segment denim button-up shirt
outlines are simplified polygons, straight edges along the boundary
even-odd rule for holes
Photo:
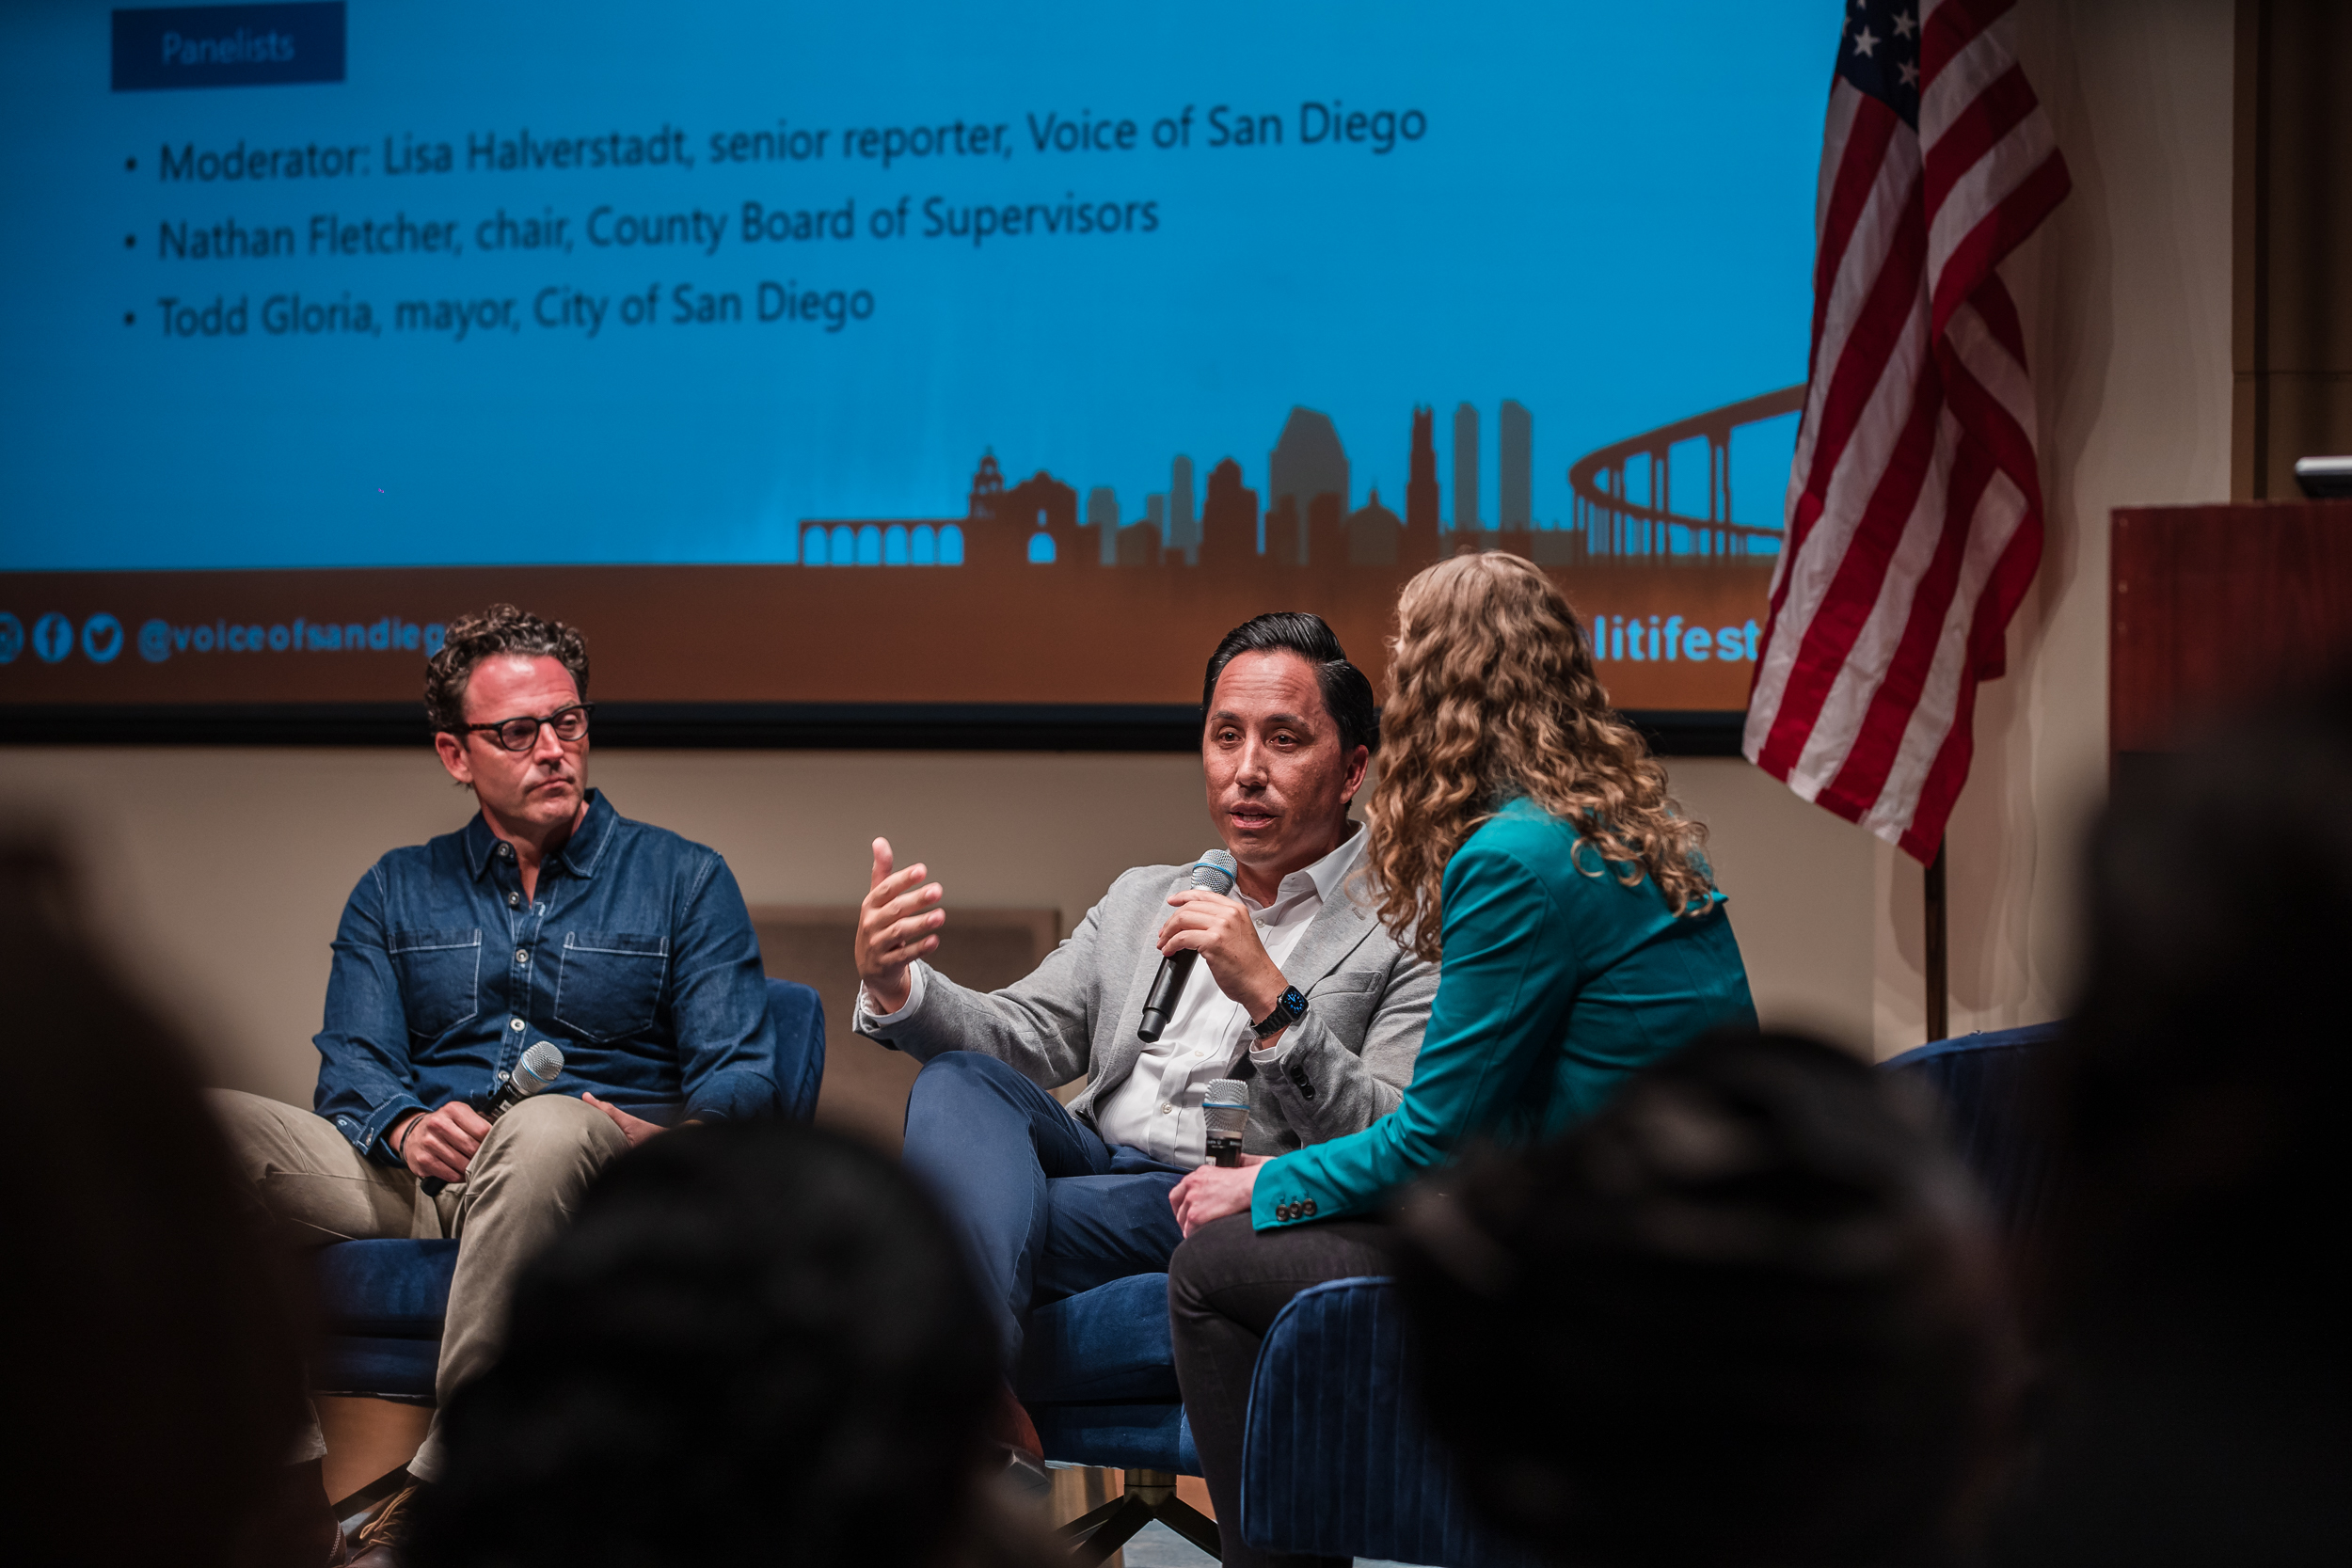
[[[335,938],[314,1108],[373,1161],[397,1164],[382,1134],[400,1115],[492,1092],[532,1043],[549,1039],[564,1053],[564,1073],[548,1092],[590,1091],[647,1120],[718,1119],[757,1114],[772,1104],[774,1041],[757,942],[737,883],[716,851],[621,816],[595,790],[583,821],[562,850],[542,863],[533,899],[525,897],[512,850],[476,816],[462,831],[385,855],[352,892]]]

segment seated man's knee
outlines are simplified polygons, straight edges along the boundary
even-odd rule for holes
[[[1015,1085],[1025,1085],[1027,1081],[1012,1067],[994,1057],[974,1051],[954,1051],[937,1054],[921,1068],[910,1095],[927,1098],[977,1092],[999,1095]]]
[[[206,1105],[220,1130],[239,1170],[252,1180],[270,1168],[298,1165],[300,1145],[305,1136],[331,1131],[323,1124],[316,1128],[300,1125],[320,1120],[310,1113],[256,1094],[232,1089],[210,1088],[204,1091]]]
[[[519,1101],[497,1120],[474,1159],[479,1165],[563,1168],[568,1165],[590,1171],[627,1150],[627,1138],[605,1113],[572,1096],[548,1093]]]

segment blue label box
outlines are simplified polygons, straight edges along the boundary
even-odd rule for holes
[[[342,0],[327,2],[118,9],[112,12],[112,89],[126,91],[331,82],[345,80],[345,7]]]

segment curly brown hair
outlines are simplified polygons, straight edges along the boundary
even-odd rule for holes
[[[485,659],[503,655],[555,657],[572,675],[581,701],[586,701],[589,686],[589,662],[584,639],[577,628],[530,614],[510,604],[494,604],[479,614],[458,617],[447,625],[442,645],[427,662],[423,696],[428,718],[434,731],[462,734],[465,723],[464,698],[472,671]]]
[[[1677,915],[1704,912],[1714,885],[1702,853],[1706,829],[1683,816],[1668,796],[1666,776],[1637,732],[1610,708],[1582,628],[1560,591],[1541,570],[1518,556],[1492,553],[1454,557],[1418,573],[1400,594],[1382,727],[1387,745],[1384,768],[1368,801],[1368,867],[1383,921],[1411,950],[1433,962],[1440,958],[1441,878],[1459,847],[1509,799],[1521,796],[1574,825],[1599,860],[1587,876],[1611,866],[1629,887],[1650,878]]]

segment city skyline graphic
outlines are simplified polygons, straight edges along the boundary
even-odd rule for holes
[[[1041,467],[1025,479],[1009,483],[993,447],[982,451],[960,516],[803,519],[796,529],[797,562],[803,566],[1179,566],[1223,571],[1256,566],[1415,568],[1461,546],[1509,550],[1546,565],[1565,567],[1603,560],[1717,562],[1776,553],[1781,526],[1733,520],[1730,450],[1737,430],[1794,413],[1803,388],[1789,388],[1713,409],[1597,449],[1568,467],[1573,514],[1565,522],[1533,515],[1533,412],[1515,399],[1502,400],[1497,418],[1497,481],[1491,515],[1481,501],[1480,409],[1465,401],[1452,414],[1452,509],[1442,513],[1433,407],[1411,409],[1403,515],[1383,502],[1376,480],[1362,505],[1353,507],[1351,461],[1334,421],[1323,412],[1294,404],[1266,459],[1264,494],[1248,485],[1240,461],[1228,454],[1210,468],[1198,493],[1194,459],[1182,452],[1171,457],[1168,488],[1147,494],[1142,516],[1129,518],[1110,485],[1080,490]],[[1678,448],[1695,460],[1703,444],[1707,479],[1705,511],[1677,510],[1672,486]]]

